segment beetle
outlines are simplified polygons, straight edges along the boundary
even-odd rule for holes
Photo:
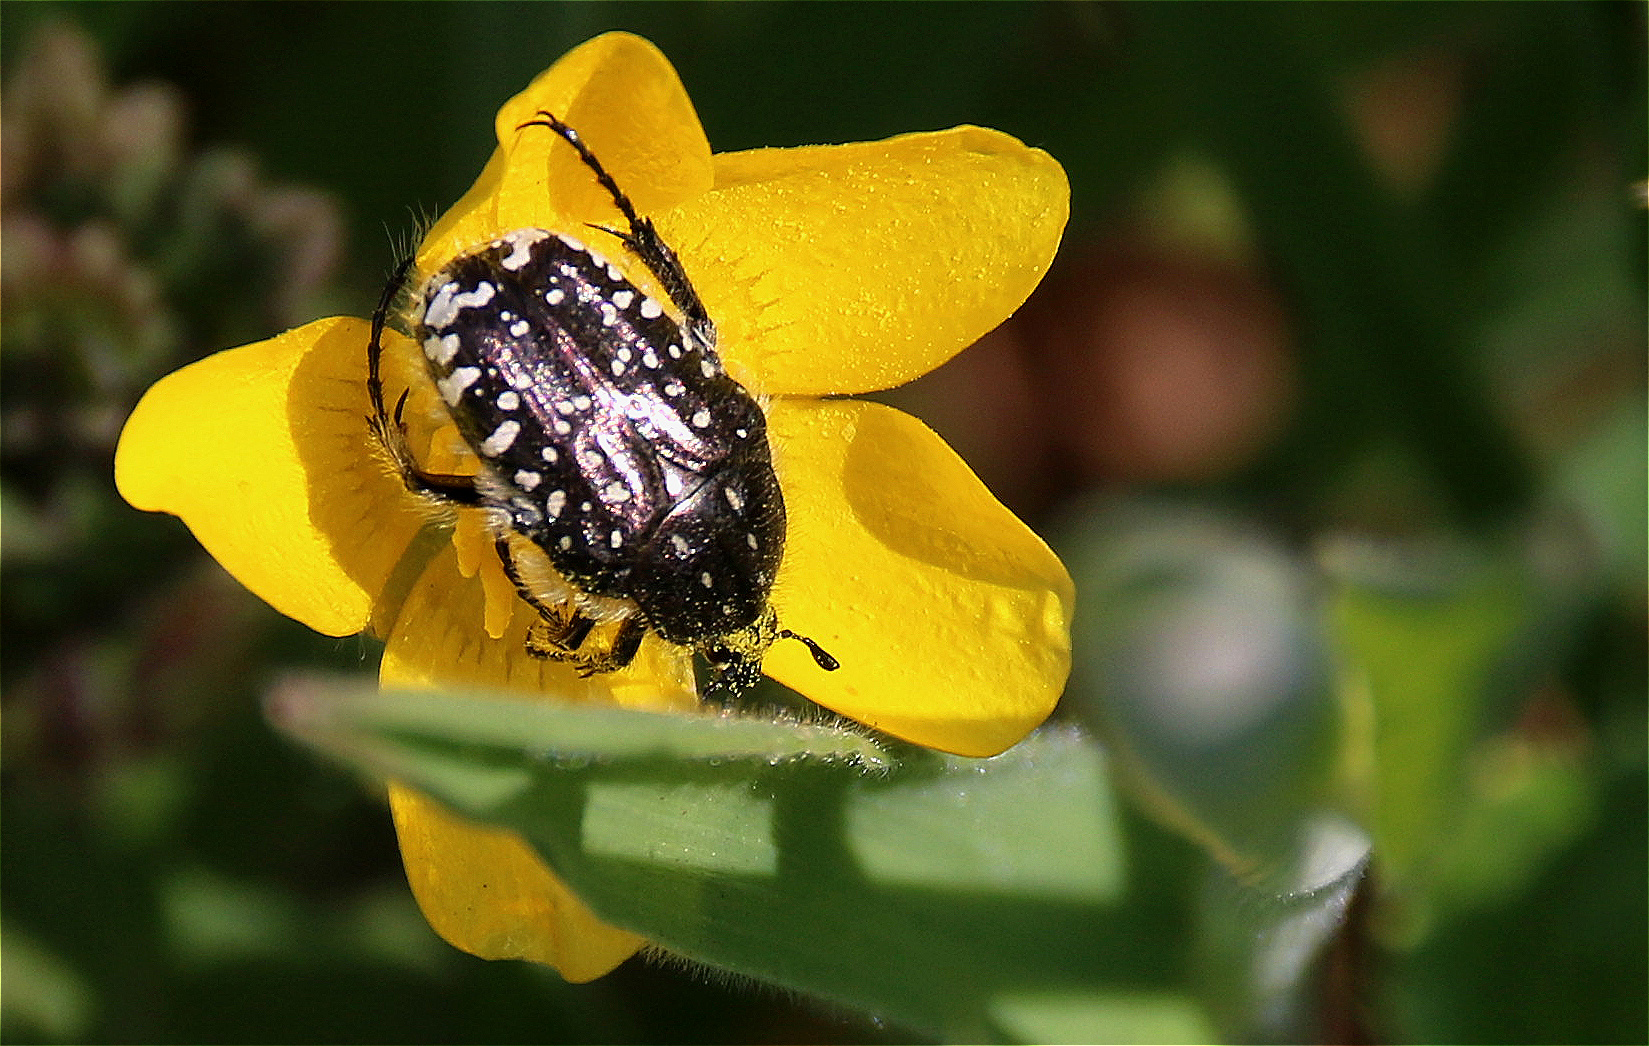
[[[677,255],[633,204],[574,129],[542,109],[516,129],[546,128],[565,140],[611,197],[627,228],[589,227],[611,236],[654,277],[669,306],[637,287],[603,252],[572,236],[542,228],[520,228],[453,258],[414,294],[412,330],[440,399],[481,466],[474,478],[424,471],[411,451],[403,422],[407,391],[387,410],[381,372],[382,332],[411,271],[411,258],[402,261],[373,312],[368,350],[369,427],[410,491],[442,503],[483,510],[504,572],[538,616],[529,629],[526,650],[535,656],[569,662],[585,675],[617,670],[632,662],[647,631],[706,658],[709,691],[735,694],[755,684],[766,648],[779,639],[800,640],[827,672],[840,664],[812,639],[780,627],[769,599],[784,551],[787,518],[760,404],[723,367],[716,349],[716,328]],[[590,638],[599,624],[617,624],[605,644]]]

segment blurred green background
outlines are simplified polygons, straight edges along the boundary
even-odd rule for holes
[[[614,27],[647,35],[675,62],[717,150],[861,140],[970,122],[997,127],[1051,152],[1071,174],[1073,218],[1053,273],[1020,314],[942,370],[886,398],[927,418],[1066,557],[1079,586],[1075,674],[1060,715],[1101,737],[1134,803],[1122,814],[1140,953],[1110,986],[1188,1000],[1223,1038],[1359,1041],[1643,1041],[1646,1027],[1645,532],[1644,10],[1642,4],[129,4],[0,6],[4,204],[0,373],[3,536],[3,1022],[8,1041],[897,1041],[911,1031],[762,987],[635,961],[584,987],[520,963],[483,964],[434,939],[407,894],[387,816],[373,787],[276,734],[259,711],[262,694],[294,670],[371,674],[376,643],[322,638],[277,615],[225,577],[173,519],[136,513],[113,494],[111,459],[120,424],[147,384],[184,363],[324,314],[367,314],[393,258],[392,242],[460,196],[490,152],[494,109],[572,45]]]

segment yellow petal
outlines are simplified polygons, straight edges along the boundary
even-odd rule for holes
[[[923,746],[970,756],[992,756],[1017,742],[1051,712],[1067,679],[1073,585],[1062,564],[1038,537],[999,503],[940,438],[914,418],[884,406],[865,402],[781,400],[773,404],[768,421],[789,518],[786,552],[773,598],[782,626],[814,639],[841,662],[836,672],[821,671],[799,643],[780,641],[769,650],[763,671],[829,709]]]
[[[368,325],[356,319],[334,318],[313,322],[270,340],[216,354],[163,378],[145,394],[125,426],[116,454],[115,479],[122,496],[137,508],[179,515],[210,554],[248,588],[280,611],[328,635],[347,635],[364,627],[401,554],[429,514],[376,456],[367,425],[369,407],[364,384]],[[392,335],[387,346],[401,357],[409,355],[404,339]]]
[[[485,959],[520,958],[552,965],[570,981],[586,981],[606,973],[645,943],[638,936],[600,921],[556,876],[516,833],[465,820],[407,788],[391,785],[391,801],[409,883],[430,925],[450,944]],[[408,597],[386,647],[379,676],[386,687],[484,686],[509,688],[523,695],[681,711],[698,708],[687,656],[649,636],[630,669],[582,679],[567,665],[529,657],[524,638],[533,614],[519,599],[501,638],[491,639],[482,627],[487,603],[485,570],[467,578],[458,570],[457,553],[450,543],[436,553]]]
[[[758,392],[776,395],[818,395],[861,392],[898,385],[933,369],[1006,319],[1027,297],[1051,263],[1067,218],[1069,190],[1063,170],[1050,156],[1000,132],[966,126],[940,132],[908,135],[879,142],[742,152],[715,156],[716,188],[658,217],[661,232],[675,247],[720,329],[722,354],[733,374]]]
[[[517,228],[536,227],[564,230],[616,255],[616,240],[583,227],[586,222],[624,228],[607,192],[566,142],[548,128],[521,126],[545,109],[576,130],[642,214],[662,211],[710,189],[713,178],[709,145],[686,92],[670,62],[650,42],[626,32],[605,33],[568,53],[500,109],[495,122],[499,146],[475,186],[434,226],[418,252],[419,270],[429,275],[457,253]]]
[[[641,937],[602,922],[558,880],[515,833],[467,822],[419,793],[391,781],[389,797],[409,882],[430,926],[452,945],[485,959],[524,959],[552,965],[570,982],[590,981],[610,971],[646,943]]]

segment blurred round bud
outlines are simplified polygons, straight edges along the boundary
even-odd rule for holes
[[[1239,870],[1278,870],[1284,861],[1293,866],[1300,818],[1322,805],[1328,762],[1335,748],[1338,722],[1331,654],[1314,577],[1300,558],[1263,531],[1214,514],[1161,504],[1115,503],[1091,507],[1062,551],[1084,598],[1075,623],[1075,661],[1068,703],[1108,741],[1149,805]]]

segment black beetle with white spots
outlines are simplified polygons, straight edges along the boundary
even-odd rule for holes
[[[539,615],[528,632],[528,652],[572,663],[586,676],[629,665],[647,631],[706,657],[711,691],[739,692],[756,682],[765,649],[780,637],[803,641],[822,670],[838,664],[813,641],[780,627],[768,599],[784,552],[786,518],[762,411],[752,395],[722,369],[712,322],[680,262],[572,129],[548,112],[541,112],[519,128],[544,127],[562,136],[610,194],[629,227],[624,231],[598,227],[650,270],[671,306],[638,289],[602,251],[564,233],[522,228],[457,257],[431,278],[413,302],[413,332],[441,400],[482,467],[475,477],[430,474],[417,464],[401,422],[406,392],[391,415],[385,404],[381,373],[381,332],[411,264],[404,261],[375,312],[368,354],[372,430],[412,492],[486,512],[500,561],[521,596]]]

